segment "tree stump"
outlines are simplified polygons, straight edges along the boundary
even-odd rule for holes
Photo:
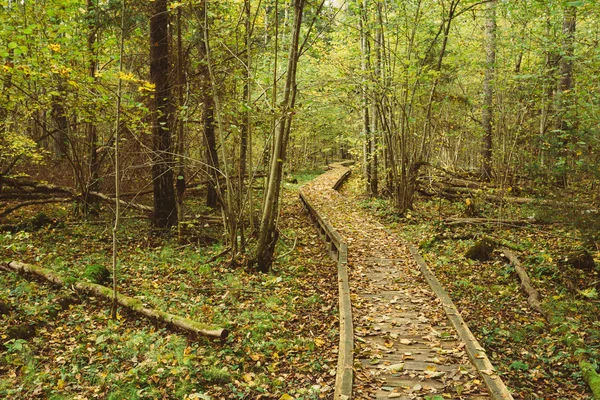
[[[0,317],[1,317],[10,313],[11,308],[9,304],[5,302],[0,300]]]
[[[6,334],[8,340],[17,339],[22,339],[26,340],[30,339],[34,337],[36,333],[36,329],[34,324],[27,324],[23,324],[15,325],[7,329]]]
[[[571,266],[577,269],[586,271],[590,271],[594,270],[596,266],[593,258],[589,252],[584,249],[582,249],[571,253],[565,256],[562,260],[563,263]]]
[[[465,256],[470,259],[480,261],[487,261],[491,259],[492,253],[495,248],[495,243],[487,238],[485,238],[474,244],[471,248],[469,248],[466,253]]]

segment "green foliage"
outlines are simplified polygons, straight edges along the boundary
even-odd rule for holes
[[[230,373],[223,369],[219,369],[212,367],[207,369],[202,372],[202,376],[204,380],[211,384],[224,385],[230,382],[232,378]]]
[[[92,264],[87,266],[84,272],[84,277],[88,280],[93,283],[104,285],[109,282],[110,278],[110,273],[106,267],[106,266],[99,264]]]
[[[509,367],[511,369],[515,370],[526,371],[529,369],[529,365],[520,361],[516,361],[512,363],[511,363]]]

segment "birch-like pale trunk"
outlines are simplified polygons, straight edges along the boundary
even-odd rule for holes
[[[494,0],[487,3],[486,8],[485,40],[486,62],[486,67],[483,85],[482,124],[482,128],[484,133],[483,140],[482,156],[481,177],[483,181],[490,181],[492,176],[493,115],[493,96],[496,55],[496,1]]]

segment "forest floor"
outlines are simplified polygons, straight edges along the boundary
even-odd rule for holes
[[[485,225],[449,226],[442,221],[449,217],[464,217],[469,202],[478,202],[480,216],[498,218],[499,207],[473,198],[468,202],[457,201],[418,199],[415,203],[415,209],[401,218],[393,212],[393,204],[386,200],[366,198],[363,194],[364,182],[354,176],[341,190],[343,195],[353,198],[399,236],[418,245],[426,261],[449,293],[461,313],[516,399],[592,399],[591,391],[583,381],[578,363],[583,356],[595,364],[600,362],[600,302],[598,298],[600,278],[597,270],[581,271],[562,262],[566,254],[589,243],[596,221],[582,214],[585,210],[550,210],[535,206],[504,207],[500,217],[508,219],[534,217],[544,225],[509,226]],[[529,308],[513,266],[503,259],[497,250],[490,261],[473,261],[466,258],[464,253],[484,234],[522,247],[522,251],[516,252],[542,297],[542,307],[553,315],[549,321]],[[598,263],[600,253],[591,251]]]
[[[224,257],[208,262],[223,250],[220,227],[210,227],[199,218],[191,244],[181,244],[171,238],[150,237],[146,219],[125,218],[119,241],[120,251],[119,291],[142,300],[148,306],[227,328],[232,332],[224,342],[191,336],[121,310],[116,321],[111,320],[107,302],[12,273],[0,271],[0,301],[8,306],[0,321],[0,398],[13,399],[47,398],[52,399],[100,398],[111,399],[173,398],[182,399],[315,399],[332,397],[337,361],[337,270],[297,199],[297,185],[286,185],[281,220],[282,241],[272,274],[254,274],[237,265],[231,266]],[[3,263],[14,260],[49,268],[71,278],[82,279],[86,266],[94,264],[110,265],[111,245],[110,214],[103,215],[106,221],[80,222],[69,207],[46,206],[34,209],[22,209],[11,216],[12,222],[24,221],[43,210],[55,223],[38,230],[0,233],[0,258]],[[27,338],[9,339],[15,326],[29,327]],[[314,174],[299,177],[300,183],[312,178]]]
[[[223,342],[188,335],[123,311],[115,322],[109,318],[109,305],[100,299],[60,289],[34,279],[0,270],[0,397],[10,399],[48,398],[52,399],[75,398],[292,399],[331,398],[337,360],[337,270],[297,199],[297,187],[317,174],[299,177],[300,185],[285,185],[279,255],[272,274],[254,274],[222,257],[211,260],[223,251],[221,227],[203,222],[201,202],[190,199],[190,214],[199,214],[188,228],[187,245],[170,238],[151,237],[147,221],[128,214],[120,238],[120,292],[142,299],[149,306],[230,329],[231,335]],[[403,239],[415,243],[450,295],[516,399],[591,399],[591,395],[583,380],[577,363],[582,356],[594,363],[600,362],[600,278],[597,271],[579,271],[562,262],[566,254],[582,245],[590,248],[590,237],[598,230],[597,215],[532,206],[502,207],[502,218],[526,218],[533,215],[545,225],[507,226],[474,225],[451,226],[443,222],[447,217],[465,216],[468,203],[418,199],[414,211],[399,219],[388,201],[360,196],[364,184],[354,177],[341,189],[344,196],[349,196]],[[42,228],[0,233],[0,262],[15,260],[50,268],[72,279],[81,279],[87,265],[110,265],[112,221],[107,211],[99,221],[81,222],[68,204],[17,210],[8,222],[17,223],[29,220],[42,210],[53,222]],[[498,254],[487,262],[466,260],[465,251],[484,234],[522,247],[517,253],[542,296],[543,307],[554,315],[549,322],[528,307],[513,267]],[[470,199],[478,204],[478,216],[499,218],[499,209],[478,199]],[[32,327],[25,339],[10,339],[14,326]]]

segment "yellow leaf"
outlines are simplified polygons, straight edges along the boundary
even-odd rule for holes
[[[133,81],[134,79],[134,77],[133,73],[120,71],[118,75],[118,78],[125,81]]]
[[[56,386],[58,390],[62,390],[64,388],[65,384],[64,380],[63,379],[59,379]]]
[[[323,339],[319,338],[316,338],[315,337],[314,342],[317,347],[322,347],[324,345],[325,341]]]
[[[243,376],[242,374],[242,379],[247,383],[252,383],[253,379],[251,375],[249,374],[244,374]]]
[[[279,399],[280,400],[294,400],[294,397],[293,397],[286,393],[287,394],[283,394]]]

